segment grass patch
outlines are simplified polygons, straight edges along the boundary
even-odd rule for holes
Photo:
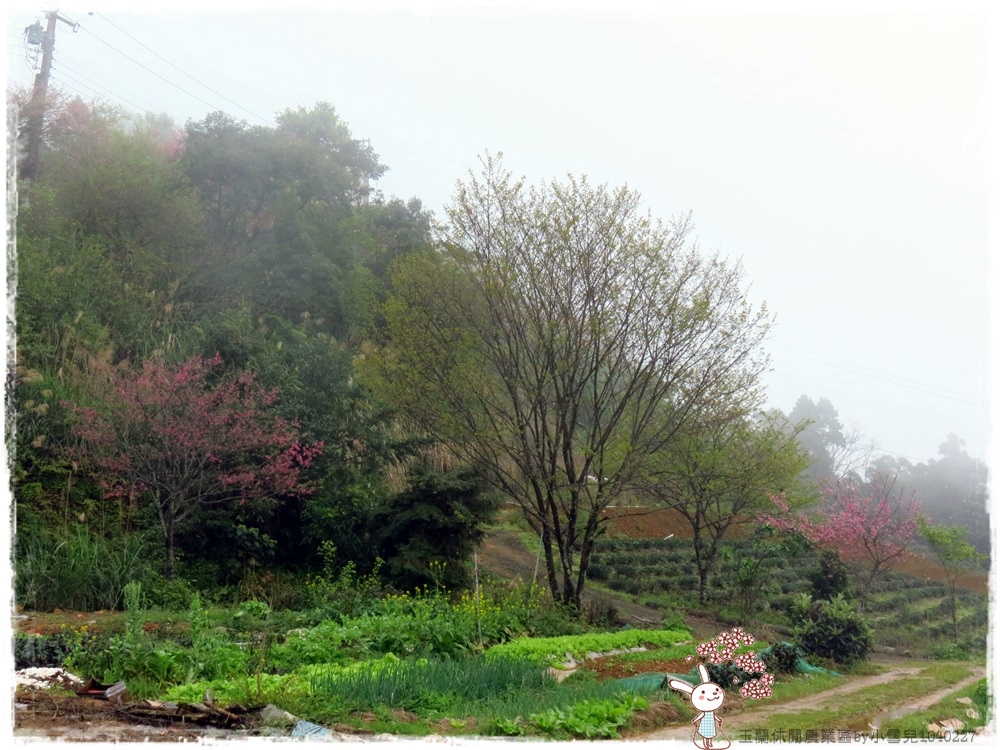
[[[806,709],[793,713],[778,713],[761,719],[760,723],[754,726],[753,731],[766,729],[770,734],[777,732],[796,732],[802,734],[813,731],[835,731],[848,730],[858,732],[870,731],[869,724],[880,713],[879,709],[889,709],[952,684],[968,676],[973,669],[970,664],[941,663],[928,666],[924,663],[906,665],[923,667],[919,674],[894,680],[840,696],[833,696],[826,702],[832,704],[829,708]],[[776,689],[774,699],[784,701],[793,699]],[[828,684],[823,689],[835,686]]]
[[[879,733],[884,736],[921,737],[928,733],[928,725],[954,718],[960,719],[965,725],[961,731],[966,732],[988,723],[991,704],[988,698],[987,681],[983,680],[954,692],[935,705],[924,711],[915,712],[902,716],[885,719],[878,724]],[[958,701],[965,698],[970,699],[972,704]]]
[[[827,674],[806,675],[800,674],[793,675],[787,674],[780,674],[775,677],[775,682],[772,688],[772,697],[765,701],[787,702],[835,688],[845,683],[845,678]]]

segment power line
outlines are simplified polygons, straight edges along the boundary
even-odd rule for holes
[[[93,99],[95,93],[99,98],[106,99],[107,97],[92,89],[90,94],[87,93],[75,87],[56,77],[59,82],[61,87],[76,93],[79,97]],[[118,106],[136,116],[140,116],[141,114],[123,105],[118,104]],[[91,87],[80,84],[89,89]]]
[[[934,396],[950,399],[976,406],[988,406],[988,401],[951,390],[882,371],[835,357],[788,344],[772,344],[773,347],[799,357],[812,360],[831,367],[835,367],[859,375],[891,384],[908,388]]]
[[[156,33],[155,31],[144,24],[136,17],[126,13],[121,13],[122,16],[129,18],[132,23],[140,27],[147,33],[174,49],[207,71],[227,80],[230,84],[239,85],[225,74],[211,67],[192,55],[187,51],[172,42],[168,39]]]
[[[52,77],[63,85],[67,85],[63,77],[67,77],[81,86],[90,90],[100,96],[111,97],[122,102],[135,114],[139,114],[136,110],[148,112],[151,111],[145,107],[129,100],[122,96],[100,85],[95,83],[98,88],[96,88],[80,81],[73,75],[64,71],[60,71],[59,66],[53,66],[54,73]],[[80,76],[87,80],[85,76]]]
[[[840,362],[855,368],[868,371],[875,374],[901,381],[905,381],[916,385],[944,392],[962,398],[975,398],[960,392],[923,382],[907,377],[885,372],[872,367],[854,362],[823,352],[816,352],[794,344],[784,343],[778,345],[802,351],[815,356],[822,357],[836,362]],[[793,350],[791,353],[796,354]]]
[[[120,50],[112,44],[98,36],[85,27],[80,27],[86,32],[127,59],[175,88],[208,106],[215,110],[219,109],[216,105],[205,100],[193,93],[176,84]]]
[[[77,70],[72,66],[67,65],[62,61],[56,68],[64,68],[110,93],[125,100],[125,97],[117,94],[99,81],[94,80],[83,73]],[[143,102],[149,106],[139,106],[139,109],[149,112],[156,112],[160,110],[153,104],[149,102],[129,91],[122,89],[123,93],[133,98]],[[92,71],[87,71],[101,79],[100,75]],[[81,66],[85,70],[87,70],[86,66]],[[74,64],[79,64],[75,60]]]
[[[209,91],[233,105],[255,117],[268,125],[274,126],[274,123],[248,109],[194,77],[154,50],[99,12],[94,11],[94,15],[100,16],[102,18],[119,31],[127,36],[155,56],[165,62],[173,68],[190,79],[194,81]]]

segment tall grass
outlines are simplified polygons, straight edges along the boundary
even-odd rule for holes
[[[124,587],[131,580],[138,580],[149,574],[151,556],[143,539],[135,534],[111,540],[92,533],[85,526],[77,525],[64,536],[46,532],[28,531],[18,534],[15,540],[14,568],[16,602],[28,610],[49,611],[57,608],[87,611],[105,609],[120,609],[124,600]]]
[[[488,661],[480,657],[470,660],[457,661],[433,660],[400,661],[368,670],[347,672],[321,672],[313,676],[311,686],[314,695],[339,698],[344,704],[360,708],[379,706],[412,710],[445,707],[438,704],[481,701],[491,697],[500,697],[514,692],[537,691],[554,684],[554,679],[535,662],[524,659],[501,659]]]

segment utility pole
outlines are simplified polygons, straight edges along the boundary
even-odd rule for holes
[[[28,106],[27,139],[27,151],[25,161],[21,168],[21,178],[32,179],[37,173],[40,148],[44,123],[45,105],[55,43],[55,29],[58,21],[62,21],[71,27],[75,32],[80,24],[71,21],[60,15],[58,11],[46,11],[47,25],[41,44],[42,52],[41,68],[36,76],[31,99]]]

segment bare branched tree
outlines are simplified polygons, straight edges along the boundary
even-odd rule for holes
[[[551,592],[556,600],[579,605],[603,510],[631,486],[652,458],[686,425],[698,406],[710,402],[758,403],[759,377],[768,363],[759,348],[772,320],[764,307],[753,309],[742,290],[742,267],[700,253],[687,240],[692,226],[686,217],[663,226],[641,211],[638,194],[625,188],[594,187],[581,178],[530,189],[503,170],[497,158],[486,157],[482,174],[458,185],[438,254],[412,259],[398,270],[386,312],[388,346],[374,359],[380,387],[412,420],[480,469],[497,489],[516,500],[541,540]]]

